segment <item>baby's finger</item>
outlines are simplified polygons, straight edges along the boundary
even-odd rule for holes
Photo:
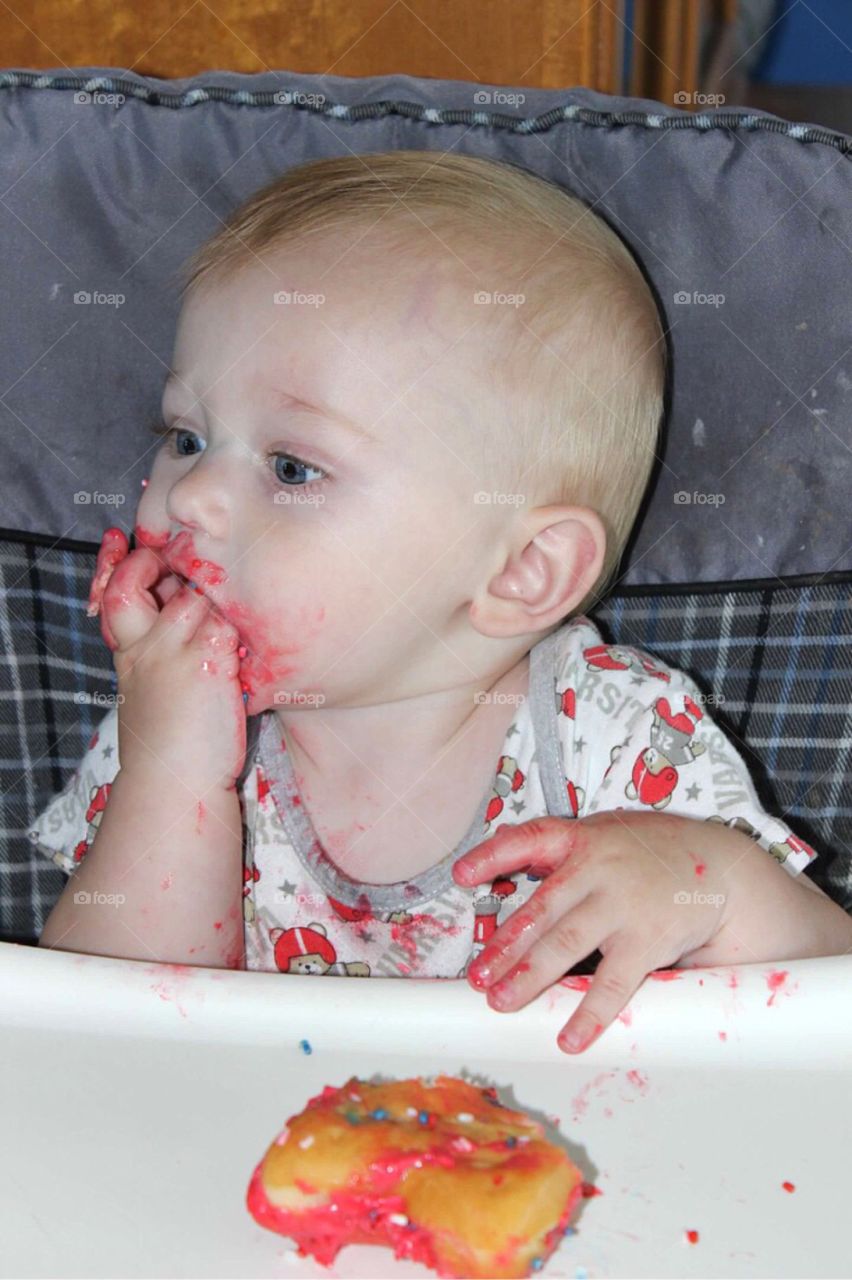
[[[490,1006],[502,1012],[520,1008],[544,990],[560,980],[571,967],[589,955],[613,934],[617,924],[613,919],[611,899],[603,895],[590,895],[570,910],[563,912],[552,928],[531,945],[520,960],[509,967],[504,976],[487,989],[487,999]]]
[[[529,866],[541,875],[546,875],[585,842],[585,834],[579,820],[574,820],[548,816],[517,824],[504,823],[494,835],[459,858],[453,866],[453,876],[458,884],[473,885],[506,873]]]
[[[102,621],[107,642],[113,641],[112,647],[126,650],[148,633],[161,614],[159,607],[150,589],[162,574],[161,561],[148,547],[140,547],[115,567],[103,596]],[[164,607],[163,614],[176,598],[178,594]]]
[[[590,892],[589,881],[576,875],[573,867],[569,864],[559,868],[540,885],[527,900],[510,915],[489,939],[485,947],[469,965],[467,975],[470,982],[478,989],[486,988],[506,974],[520,958],[560,920],[569,912],[573,914]],[[617,921],[611,920],[610,931]]]
[[[117,563],[126,557],[128,552],[128,538],[120,528],[110,527],[104,532],[97,557],[95,573],[91,584],[86,613],[88,617],[95,617],[99,613],[105,588]]]
[[[597,968],[588,991],[567,1023],[557,1037],[557,1044],[566,1053],[581,1053],[606,1029],[621,1012],[654,966],[638,945],[626,941],[617,943],[604,955]]]

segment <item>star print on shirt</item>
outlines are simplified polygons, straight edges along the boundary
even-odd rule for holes
[[[577,752],[581,752],[585,746],[585,742],[581,737],[576,740],[574,744],[574,748]]]
[[[696,784],[694,783],[686,789],[686,797],[691,800],[697,799],[702,789]]]
[[[102,758],[107,758],[111,757],[114,747],[110,744],[103,749],[102,754]]]
[[[279,892],[283,893],[286,896],[292,896],[296,890],[296,885],[289,882],[290,881],[286,881],[279,886]]]

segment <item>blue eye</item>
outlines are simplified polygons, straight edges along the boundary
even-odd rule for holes
[[[306,470],[316,472],[319,477],[325,476],[325,472],[321,469],[303,461],[293,455],[285,454],[275,454],[276,464],[275,471],[277,479],[287,486],[304,485],[317,482],[313,480],[305,479],[303,474]]]
[[[275,453],[267,456],[275,459],[275,477],[285,487],[308,487],[326,477],[327,473],[322,469],[306,462],[294,455],[283,453]],[[204,450],[191,447],[188,451],[183,447],[188,441],[203,442],[195,432],[180,427],[168,427],[160,420],[150,425],[152,433],[163,438],[169,452],[178,457],[191,457]],[[314,477],[307,477],[303,474],[307,471],[316,473]]]

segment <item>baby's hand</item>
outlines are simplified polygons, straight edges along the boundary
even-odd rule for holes
[[[486,989],[490,1006],[504,1012],[522,1007],[597,948],[603,956],[586,995],[556,1040],[565,1052],[583,1051],[619,1014],[650,971],[671,965],[710,940],[724,924],[728,903],[727,869],[735,856],[725,849],[715,850],[709,825],[694,819],[645,811],[601,811],[580,819],[546,817],[517,825],[503,824],[494,836],[460,858],[452,871],[458,884],[473,885],[528,868],[544,878],[540,887],[502,924],[468,968],[468,979],[478,989]]]
[[[107,559],[113,555],[111,573],[102,594],[102,632],[112,650],[118,681],[119,756],[122,769],[144,770],[167,786],[174,777],[198,797],[217,787],[232,790],[243,765],[246,751],[246,717],[239,677],[238,632],[203,595],[175,581],[161,609],[153,588],[162,581],[162,563],[148,546],[127,554],[127,543],[116,539],[112,549],[102,550]]]

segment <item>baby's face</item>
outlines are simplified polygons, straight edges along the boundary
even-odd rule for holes
[[[164,425],[175,428],[159,448],[136,514],[136,539],[155,548],[173,573],[194,580],[238,630],[247,651],[240,670],[250,715],[276,705],[283,710],[365,704],[423,692],[436,668],[445,671],[447,685],[470,679],[470,669],[446,644],[466,626],[468,603],[497,569],[494,534],[503,515],[474,501],[485,484],[476,458],[491,415],[498,412],[483,376],[482,308],[474,304],[474,285],[452,286],[449,264],[389,273],[389,262],[355,249],[346,255],[334,241],[298,254],[290,250],[276,254],[273,269],[254,263],[230,280],[191,293],[179,317],[173,369],[162,398]],[[294,301],[275,302],[286,291]]]

